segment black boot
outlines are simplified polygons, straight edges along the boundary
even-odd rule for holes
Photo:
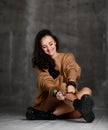
[[[94,104],[93,99],[88,95],[86,94],[82,96],[81,100],[77,99],[74,100],[73,105],[75,108],[77,110],[81,113],[83,117],[86,121],[87,122],[92,122],[95,118],[95,116],[93,112],[93,108]]]
[[[35,114],[33,113],[35,113],[33,108],[32,107],[28,107],[26,113],[25,112],[26,119],[31,120],[35,120],[36,118]]]
[[[27,110],[26,114],[26,118],[29,120],[53,120],[57,119],[56,115],[52,114],[48,112],[41,111],[33,108],[34,107],[29,107]]]

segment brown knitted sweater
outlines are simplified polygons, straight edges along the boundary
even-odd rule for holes
[[[34,102],[33,107],[40,110],[44,110],[47,111],[47,108],[49,104],[53,104],[58,100],[50,95],[50,90],[54,87],[55,87],[59,90],[64,91],[62,92],[66,93],[66,84],[70,78],[73,81],[77,82],[80,77],[81,73],[81,69],[79,65],[77,63],[73,54],[71,53],[59,53],[59,55],[58,55],[54,58],[56,66],[55,67],[56,70],[59,70],[60,73],[58,77],[54,79],[53,78],[49,73],[48,70],[45,70],[45,72],[42,71],[37,68],[36,67],[37,81],[37,87],[39,90],[39,94],[36,98]]]

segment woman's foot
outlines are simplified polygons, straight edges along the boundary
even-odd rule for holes
[[[53,120],[57,119],[56,115],[52,114],[48,112],[41,111],[33,108],[34,107],[29,107],[27,110],[26,115],[26,119],[31,120]]]
[[[77,110],[81,113],[83,117],[86,121],[87,122],[92,122],[95,118],[95,114],[94,116],[93,109],[94,103],[92,98],[90,98],[92,97],[86,94],[82,96],[81,100],[78,99],[74,100],[73,104],[76,110]]]

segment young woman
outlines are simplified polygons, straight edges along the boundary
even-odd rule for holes
[[[76,61],[74,55],[71,53],[61,53],[57,50],[59,49],[58,41],[57,37],[53,35],[51,31],[45,29],[40,31],[37,35],[35,39],[35,43],[33,55],[32,60],[33,66],[35,69],[37,76],[37,87],[39,90],[39,94],[36,98],[34,102],[33,106],[28,108],[26,114],[26,118],[30,120],[41,119],[47,119],[45,120],[52,119],[63,119],[78,118],[82,117],[84,118],[86,122],[91,122],[94,120],[95,116],[93,112],[93,108],[94,104],[92,97],[92,93],[91,89],[87,87],[83,87],[83,89],[79,90],[77,88],[78,81],[80,77],[81,73],[81,69],[77,62]]]

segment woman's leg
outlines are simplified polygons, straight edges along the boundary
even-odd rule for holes
[[[59,105],[55,107],[57,108],[53,111],[53,114],[58,115],[56,116],[68,113],[74,111],[74,107],[73,107],[71,102],[65,101],[67,102],[62,101],[58,104]]]
[[[54,112],[53,113],[53,114],[58,115],[59,115],[70,112],[74,111],[74,106],[73,108],[72,102],[76,99],[81,99],[81,97],[85,94],[91,95],[92,93],[90,89],[86,87],[85,87],[82,89],[75,95],[71,93],[67,93],[66,96],[66,101],[61,101],[59,104],[59,106],[58,104]]]
[[[87,95],[93,96],[92,95],[92,90],[91,89],[87,87],[83,87],[78,93],[76,93],[77,98],[80,99],[81,99],[82,96],[86,94]]]
[[[92,92],[90,88],[86,87],[83,88],[75,94],[69,93],[66,94],[66,100],[74,101],[76,99],[82,99],[80,98],[84,95],[90,95],[91,97],[92,93]]]
[[[75,110],[79,111],[80,113],[87,122],[92,122],[93,121],[95,117],[93,112],[93,108],[94,104],[92,97],[91,98],[92,93],[91,89],[87,87],[84,87],[84,88],[80,90],[80,91],[75,94],[69,93],[66,94],[66,100],[74,102],[71,104],[74,106]]]
[[[68,101],[64,101],[66,102],[63,102],[58,105],[53,113],[54,114],[58,116],[58,119],[69,119],[80,118],[81,117],[81,113],[79,111],[75,110],[73,106],[72,107],[72,102]]]
[[[61,115],[59,117],[58,115],[58,119],[77,119],[81,117],[81,115],[78,111],[74,110],[76,111],[72,111]]]

